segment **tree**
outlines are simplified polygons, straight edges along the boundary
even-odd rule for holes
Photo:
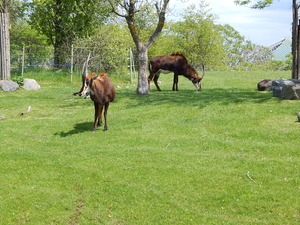
[[[217,26],[214,24],[215,16],[209,12],[208,6],[206,2],[201,1],[199,5],[199,10],[196,9],[195,5],[192,5],[185,10],[182,16],[184,20],[174,23],[174,30],[177,34],[177,46],[181,48],[181,52],[188,54],[189,62],[196,67],[201,67],[202,63],[204,63],[206,67],[214,68],[219,67],[215,64],[221,63],[221,61],[225,56],[223,41],[220,35],[217,30]]]
[[[297,2],[297,0],[292,0],[293,15],[292,36],[292,54],[293,58],[292,63],[292,79],[299,79],[300,77],[300,40],[299,27],[299,23],[298,19],[299,19],[298,11],[300,6]],[[252,9],[253,8],[262,9],[271,5],[274,1],[275,0],[262,0],[258,1],[246,0],[236,0],[234,1],[236,4],[243,5],[247,5],[251,4]]]
[[[234,28],[227,24],[223,25],[214,24],[217,17],[210,12],[209,5],[203,1],[200,1],[198,8],[191,4],[181,15],[181,20],[173,22],[168,22],[164,28],[159,39],[154,44],[149,51],[149,56],[153,56],[166,54],[179,51],[187,56],[189,62],[199,71],[203,62],[208,70],[214,70],[233,69],[242,69],[245,64],[248,69],[257,64],[263,64],[270,59],[270,54],[268,54],[267,48],[255,45],[248,41],[242,36]]]
[[[10,79],[10,48],[9,29],[9,9],[11,2],[11,0],[2,0],[2,2],[0,2],[0,79]]]
[[[125,24],[120,26],[120,24],[105,24],[96,29],[95,34],[89,37],[85,38],[80,38],[74,42],[74,46],[80,46],[80,48],[74,48],[74,53],[75,57],[74,64],[82,65],[86,59],[82,58],[83,55],[88,55],[91,50],[92,56],[97,56],[94,60],[89,61],[89,67],[93,71],[97,71],[102,70],[106,72],[113,70],[123,71],[128,71],[128,67],[122,68],[123,66],[128,64],[128,51],[125,50],[130,47],[134,47],[132,41],[131,37],[129,33]]]
[[[298,21],[299,17],[298,12],[299,6],[296,1],[297,0],[293,0],[293,7],[292,5],[293,11],[293,17],[292,36],[292,57],[293,55],[292,64],[292,79],[299,79],[300,77],[300,45],[299,47],[300,43],[299,25]]]
[[[152,44],[156,41],[160,34],[163,28],[165,21],[165,17],[168,4],[169,0],[142,1],[134,0],[126,0],[122,1],[116,0],[109,0],[111,6],[114,13],[119,16],[125,18],[133,40],[136,46],[138,54],[138,81],[137,94],[149,94],[148,81],[147,77],[148,65],[148,50]],[[154,5],[157,13],[158,21],[155,29],[146,42],[143,42],[141,38],[141,32],[143,27],[149,27],[149,23],[152,24],[152,21],[143,20],[147,17],[147,12],[152,4]]]
[[[49,42],[54,48],[54,63],[56,67],[60,67],[63,62],[62,51],[65,47],[68,51],[75,38],[89,36],[92,32],[93,28],[102,22],[108,15],[108,6],[105,1],[83,0],[33,0],[33,2],[29,4],[30,14],[30,24],[36,29],[47,37]]]
[[[50,60],[53,54],[53,50],[49,46],[47,42],[47,38],[29,25],[25,19],[20,18],[14,21],[11,19],[10,39],[10,43],[11,65],[13,67],[17,67],[21,68],[22,64],[22,60],[21,56],[23,55],[23,49],[26,56],[25,59],[25,65],[30,66],[36,66],[46,62],[46,61]]]

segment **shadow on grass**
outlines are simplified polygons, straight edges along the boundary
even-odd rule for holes
[[[273,98],[271,92],[260,92],[255,90],[231,88],[227,89],[217,88],[212,89],[204,89],[203,91],[185,90],[181,90],[176,92],[172,91],[164,90],[160,92],[152,89],[150,95],[139,95],[132,89],[121,89],[117,90],[117,96],[111,107],[119,107],[132,108],[148,106],[178,106],[182,107],[189,106],[203,108],[212,104],[226,105],[237,104],[262,104],[269,101]],[[82,122],[74,125],[74,129],[67,132],[54,133],[61,137],[65,137],[76,134],[87,132],[91,132],[93,126],[93,122]],[[92,105],[92,101],[88,100],[80,103],[86,106]],[[78,106],[78,102],[71,102],[66,107]],[[279,98],[278,101],[282,101]]]
[[[260,104],[267,102],[273,98],[271,92],[259,92],[255,90],[243,89],[235,89],[237,88],[225,89],[217,88],[215,89],[206,89],[202,91],[185,90],[177,91],[178,92],[170,91],[162,91],[160,92],[152,89],[150,95],[138,95],[133,92],[130,92],[130,90],[121,90],[117,97],[119,101],[129,102],[124,107],[133,107],[147,105],[151,104],[156,105],[171,104],[181,105],[198,106],[202,108],[210,104],[215,104],[226,105],[243,103]]]
[[[91,122],[81,122],[83,123],[78,123],[74,125],[74,129],[71,130],[67,132],[58,132],[54,134],[61,137],[65,137],[77,134],[86,132],[90,132],[92,131],[93,123]]]

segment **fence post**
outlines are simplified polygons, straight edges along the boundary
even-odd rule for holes
[[[1,66],[0,73],[0,79],[7,80],[11,79],[10,69],[11,71],[10,64],[10,50],[9,31],[9,18],[8,7],[2,2],[0,8],[1,8],[0,17],[0,68]]]
[[[132,54],[131,48],[129,48],[129,53],[130,67],[129,65],[130,69],[130,81],[132,84],[132,71],[133,73],[132,68],[132,59],[131,54],[132,56],[131,52]]]
[[[71,63],[70,68],[70,81],[72,84],[73,70],[73,66],[74,60],[73,62],[74,58],[73,60],[74,56],[73,43],[71,46],[71,61],[70,65]]]
[[[23,44],[22,51],[22,62],[21,75],[23,78],[24,74],[25,60],[25,47]]]
[[[132,84],[133,82],[133,76],[132,78],[133,74],[135,79],[136,78],[135,73],[134,56],[133,58],[132,48],[129,48],[129,50],[130,58],[129,56],[130,62],[130,80]]]
[[[134,61],[134,57],[132,52],[132,48],[131,51],[132,64],[133,70],[134,78],[136,78],[136,74]]]

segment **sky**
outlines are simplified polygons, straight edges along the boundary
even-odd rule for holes
[[[257,9],[252,9],[248,6],[243,6],[235,5],[233,0],[204,0],[209,4],[209,8],[211,9],[210,13],[219,16],[215,23],[222,24],[229,24],[248,40],[255,44],[266,46],[269,46],[285,38],[291,37],[292,17],[292,0],[275,0],[272,6],[261,10]],[[200,0],[171,0],[170,5],[175,12],[179,12],[191,4],[199,5]]]

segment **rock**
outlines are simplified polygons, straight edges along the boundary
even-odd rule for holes
[[[258,92],[259,91],[263,91],[270,90],[271,88],[271,86],[272,80],[268,79],[267,79],[260,81],[257,85]]]
[[[293,100],[296,99],[300,100],[300,80],[290,79],[275,79],[277,80],[273,80],[272,83],[271,89],[273,92],[273,96],[275,97],[279,97],[283,99]]]
[[[19,86],[16,82],[9,80],[1,80],[0,83],[0,88],[2,88],[2,90],[7,92],[10,91],[14,91],[18,89],[19,87]]]
[[[26,90],[38,90],[40,89],[40,85],[33,79],[30,79],[26,78],[25,77],[24,82],[23,88]]]

